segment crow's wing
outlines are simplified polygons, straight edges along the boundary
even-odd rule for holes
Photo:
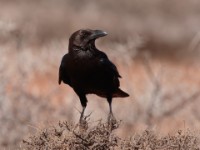
[[[114,77],[121,78],[121,77],[116,67],[108,58],[104,57],[99,59],[99,63],[103,70],[107,73]]]
[[[120,76],[118,71],[116,67],[108,58],[104,57],[105,58],[100,58],[99,61],[100,66],[99,64],[99,66],[101,71],[105,73],[106,77],[109,81],[108,84],[114,88],[116,88],[120,86],[120,83],[118,78],[121,78],[121,76]]]
[[[63,71],[62,63],[59,68],[59,75],[58,84],[61,84],[62,81]]]
[[[67,66],[66,66],[68,59],[67,60],[67,55],[64,55],[62,59],[61,64],[59,68],[59,77],[58,82],[60,85],[62,81],[67,84],[71,85],[70,79],[67,72]]]

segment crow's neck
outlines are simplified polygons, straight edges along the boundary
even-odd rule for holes
[[[73,45],[72,48],[72,52],[75,51],[85,51],[85,48],[79,46]],[[70,49],[69,50],[70,52]]]
[[[94,42],[92,42],[88,44],[87,49],[88,50],[92,52],[97,50],[97,49]]]

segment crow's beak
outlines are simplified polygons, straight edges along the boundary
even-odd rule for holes
[[[90,36],[90,40],[96,39],[100,37],[106,36],[107,34],[107,32],[99,30],[94,30],[93,34]]]

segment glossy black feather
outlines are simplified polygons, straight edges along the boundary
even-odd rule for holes
[[[103,36],[103,31],[101,35],[100,30],[79,30],[73,34],[70,38],[69,43],[69,53],[65,54],[62,59],[61,64],[59,70],[59,78],[58,83],[64,82],[72,87],[79,97],[83,106],[86,106],[87,100],[85,97],[86,94],[95,94],[99,96],[108,98],[109,97],[127,97],[128,94],[119,89],[120,84],[119,80],[120,76],[116,66],[110,61],[105,53],[101,51],[96,48],[95,43],[96,38]]]

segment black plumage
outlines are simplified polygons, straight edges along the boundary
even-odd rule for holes
[[[107,98],[109,104],[110,110],[109,119],[114,117],[112,111],[112,97],[126,97],[130,96],[119,88],[120,84],[119,79],[121,77],[115,65],[110,61],[105,53],[97,49],[95,45],[95,40],[100,37],[106,36],[107,34],[106,32],[99,30],[92,30],[88,29],[86,30],[79,30],[72,34],[69,40],[69,46],[68,48],[69,52],[63,56],[59,70],[59,79],[58,83],[61,84],[63,82],[71,86],[79,97],[83,108],[83,110],[81,114],[80,121],[83,119],[84,111],[87,105],[87,101],[86,94],[95,94],[99,96]]]

